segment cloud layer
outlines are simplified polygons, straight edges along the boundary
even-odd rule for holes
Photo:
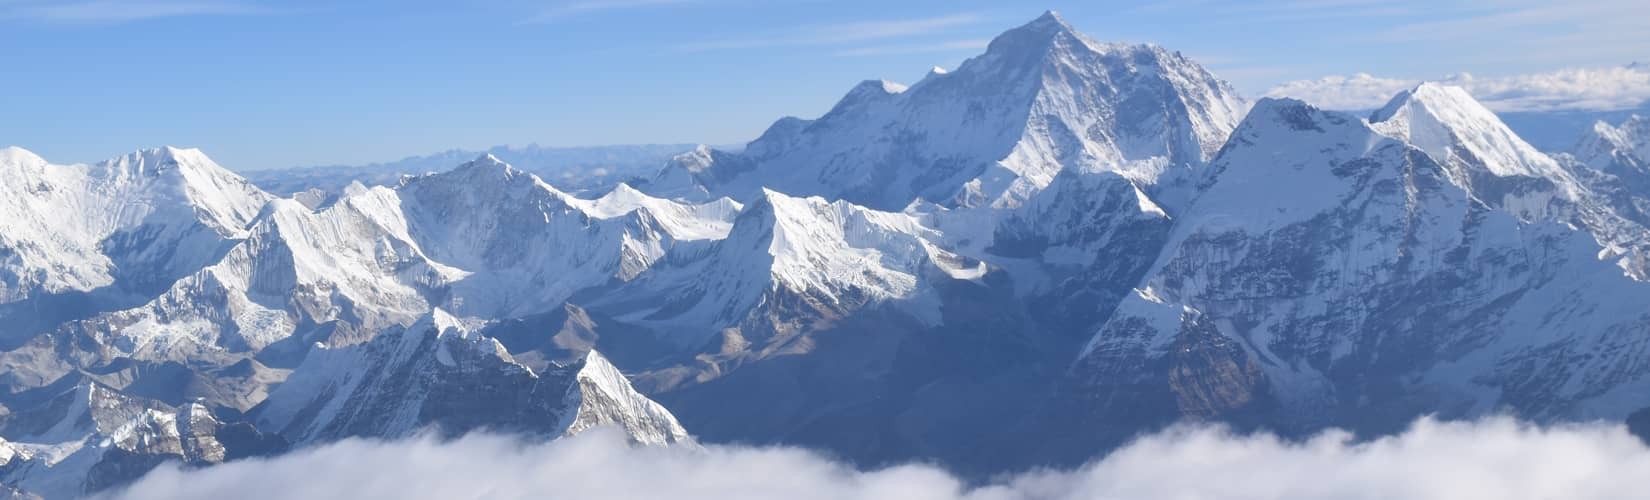
[[[1494,78],[1477,78],[1465,73],[1449,76],[1435,81],[1461,86],[1494,111],[1543,111],[1576,110],[1602,111],[1633,108],[1650,101],[1650,68],[1628,66],[1605,68],[1576,68],[1543,73]],[[1415,86],[1420,80],[1384,78],[1363,74],[1350,76],[1332,76],[1319,79],[1287,82],[1271,89],[1265,95],[1269,97],[1295,97],[1324,108],[1356,110],[1378,108],[1400,91]]]
[[[704,448],[632,448],[618,434],[598,432],[545,444],[524,445],[507,436],[475,435],[448,442],[420,439],[397,442],[351,440],[267,460],[243,461],[190,472],[165,465],[114,497],[130,499],[263,498],[568,498],[1009,500],[1014,499],[1452,499],[1612,499],[1641,497],[1650,487],[1650,451],[1620,426],[1593,425],[1538,428],[1501,418],[1472,423],[1441,423],[1423,419],[1401,435],[1358,444],[1343,432],[1329,432],[1304,442],[1289,442],[1268,435],[1236,436],[1217,428],[1180,428],[1146,438],[1077,470],[1027,473],[975,488],[932,466],[910,465],[865,472],[799,449],[711,446]]]

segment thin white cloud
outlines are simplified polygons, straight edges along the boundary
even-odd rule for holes
[[[678,48],[687,51],[704,51],[761,48],[781,46],[832,45],[901,38],[938,33],[948,29],[980,22],[984,19],[976,14],[964,13],[944,16],[911,19],[863,21],[808,27],[795,28],[782,35],[735,39],[714,40],[685,44]]]
[[[0,19],[21,19],[41,21],[64,22],[114,23],[174,17],[214,15],[243,15],[260,14],[272,12],[270,8],[254,3],[230,0],[77,0],[65,1],[43,0],[23,0],[0,4]]]
[[[1542,73],[1490,78],[1480,78],[1464,73],[1445,77],[1434,81],[1461,86],[1493,111],[1613,110],[1633,108],[1650,102],[1650,69],[1634,66],[1602,68],[1574,68]],[[1324,108],[1356,110],[1378,108],[1398,92],[1419,84],[1420,80],[1378,77],[1361,73],[1350,76],[1331,76],[1314,80],[1302,80],[1287,82],[1266,91],[1267,97],[1294,97]]]
[[[1650,46],[1650,14],[1643,0],[1582,0],[1563,2],[1544,0],[1494,0],[1475,2],[1454,1],[1454,14],[1418,16],[1414,20],[1375,31],[1366,40],[1375,44],[1405,43],[1418,44],[1463,44],[1478,47],[1482,52],[1480,61],[1495,63],[1527,63],[1531,62],[1576,64],[1579,59],[1588,64],[1643,56],[1645,48]]]
[[[654,7],[683,5],[701,3],[697,0],[587,0],[560,4],[553,6],[533,17],[527,22],[553,22],[580,15],[597,13],[607,11],[630,10]]]
[[[865,472],[801,449],[712,446],[704,448],[634,448],[615,433],[594,433],[545,444],[525,445],[504,436],[476,435],[445,443],[422,439],[399,442],[347,441],[266,460],[241,461],[195,471],[165,465],[113,497],[131,499],[241,498],[251,500],[289,498],[513,499],[517,498],[830,499],[890,500],[1131,499],[1177,499],[1284,500],[1309,499],[1511,500],[1560,498],[1576,500],[1640,498],[1650,489],[1650,451],[1620,425],[1527,426],[1504,418],[1471,423],[1442,423],[1423,419],[1401,435],[1358,443],[1345,432],[1330,432],[1300,443],[1265,435],[1236,436],[1217,428],[1179,428],[1139,440],[1099,461],[1072,471],[1043,471],[1011,476],[976,488],[932,466],[907,465]]]
[[[959,51],[974,51],[986,48],[991,39],[963,39],[936,43],[924,44],[863,47],[838,51],[833,53],[834,56],[847,57],[872,56]]]
[[[1645,16],[1644,3],[1640,0],[1592,0],[1557,3],[1544,0],[1501,0],[1472,4],[1473,12],[1465,15],[1437,17],[1396,26],[1379,34],[1377,39],[1389,41],[1414,41],[1495,38],[1514,38],[1530,34],[1517,30],[1526,29],[1578,32],[1597,27],[1650,27],[1650,16]]]

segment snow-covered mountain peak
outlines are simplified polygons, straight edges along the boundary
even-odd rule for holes
[[[11,166],[44,165],[46,160],[29,150],[20,147],[12,146],[8,146],[0,149],[0,168]]]
[[[1004,32],[989,42],[986,52],[980,59],[989,61],[1001,71],[1006,72],[1029,69],[1046,61],[1061,59],[1060,54],[1078,51],[1095,52],[1099,45],[1077,31],[1054,12],[1050,11],[1028,23]]]
[[[1045,38],[1063,35],[1078,35],[1077,31],[1060,15],[1056,11],[1048,10],[1033,20],[1004,34],[1004,36],[1011,35],[1018,37],[1040,36]]]
[[[186,149],[169,146],[145,149],[117,157],[105,162],[109,167],[136,175],[153,175],[177,168],[222,168],[197,149]]]
[[[450,171],[439,175],[449,175],[456,177],[474,178],[485,177],[506,180],[514,179],[520,177],[525,177],[529,175],[519,170],[490,153],[484,153],[475,159],[462,164]]]
[[[611,219],[641,212],[677,240],[707,240],[720,239],[726,236],[734,219],[743,208],[741,204],[725,197],[699,204],[684,203],[652,196],[635,189],[625,183],[619,183],[614,189],[601,197],[593,200],[582,199],[566,196],[567,201],[589,216],[599,219]]]
[[[1448,164],[1454,159],[1479,166],[1496,176],[1513,176],[1568,179],[1569,175],[1558,163],[1520,138],[1495,115],[1460,87],[1427,82],[1400,93],[1381,109],[1372,114],[1369,120],[1378,131],[1418,147],[1440,162]]]
[[[520,170],[490,154],[484,154],[449,171],[405,178],[398,189],[426,203],[435,203],[450,207],[456,206],[475,207],[509,205],[513,208],[522,208],[521,204],[530,200],[540,202],[542,210],[567,210],[570,196],[557,190],[534,175]]]
[[[1196,201],[1191,217],[1212,220],[1224,224],[1266,226],[1296,222],[1295,218],[1312,216],[1339,202],[1353,185],[1342,178],[1356,173],[1343,167],[1379,148],[1390,147],[1399,152],[1403,149],[1398,143],[1375,132],[1361,120],[1346,114],[1322,110],[1298,100],[1265,98],[1257,102],[1233,134],[1230,143],[1210,166],[1210,182]],[[1208,222],[1183,221],[1182,226],[1192,227]],[[1220,207],[1215,210],[1200,210],[1199,207]]]
[[[198,218],[226,234],[236,234],[247,226],[272,197],[249,183],[243,178],[218,164],[198,149],[165,147],[140,150],[90,166],[87,172],[90,181],[108,185],[110,189],[129,190],[130,196],[153,197],[175,197],[193,207]]]
[[[1575,156],[1582,162],[1602,170],[1609,170],[1609,166],[1618,161],[1641,165],[1650,162],[1650,117],[1634,114],[1619,125],[1612,125],[1603,121],[1597,121],[1580,141],[1575,149]]]
[[[1099,44],[1082,36],[1052,13],[994,38],[985,52],[948,73],[932,73],[905,91],[876,79],[859,84],[828,112],[816,120],[780,119],[742,152],[711,151],[680,157],[648,186],[652,192],[674,196],[724,195],[743,200],[758,198],[763,186],[796,195],[841,199],[876,210],[899,210],[919,198],[950,206],[1016,207],[1046,187],[1058,173],[1067,169],[1118,172],[1148,187],[1154,197],[1163,185],[1181,185],[1186,174],[1212,157],[1246,108],[1230,87],[1182,55],[1149,45]]]
[[[53,293],[71,290],[86,291],[110,284],[117,275],[131,276],[129,282],[150,290],[194,270],[217,252],[225,240],[244,238],[245,230],[272,197],[193,149],[161,148],[140,151],[95,164],[54,165],[20,148],[9,148],[0,154],[0,237],[0,246],[18,255],[0,275],[14,277],[0,282],[0,302],[26,297],[38,287]]]

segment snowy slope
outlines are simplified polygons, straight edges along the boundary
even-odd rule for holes
[[[1644,173],[1650,169],[1650,117],[1633,115],[1619,125],[1613,125],[1603,122],[1595,123],[1577,144],[1573,152],[1574,156],[1585,164],[1596,169],[1620,175],[1632,172]]]
[[[564,193],[487,155],[447,173],[408,179],[398,187],[359,188],[316,212],[292,199],[271,202],[243,240],[219,260],[180,280],[158,298],[141,306],[83,321],[78,328],[106,338],[120,352],[151,359],[183,360],[219,351],[250,354],[303,332],[301,342],[354,343],[388,327],[405,325],[439,305],[466,317],[505,318],[550,310],[581,289],[635,277],[679,242],[723,237],[740,206],[727,200],[701,205],[683,205],[620,188],[602,198],[585,200]]]
[[[1613,207],[1608,195],[1589,188],[1586,177],[1526,143],[1489,111],[1459,87],[1424,83],[1393,98],[1387,106],[1371,115],[1371,126],[1383,134],[1413,144],[1445,167],[1451,181],[1485,204],[1512,212],[1525,221],[1547,220],[1586,228],[1605,249],[1600,258],[1613,258],[1630,275],[1645,278],[1644,255],[1650,242],[1650,231],[1643,222]]]
[[[164,148],[141,151],[93,165],[54,165],[21,148],[0,149],[0,222],[0,303],[17,301],[44,293],[85,292],[116,285],[131,292],[147,291],[200,267],[223,251],[231,241],[245,237],[247,225],[270,197],[221,167],[197,150]]]
[[[1649,372],[1631,360],[1650,354],[1638,338],[1650,325],[1642,304],[1650,298],[1650,286],[1630,279],[1598,257],[1599,243],[1583,228],[1527,217],[1526,205],[1497,206],[1458,175],[1461,167],[1438,161],[1438,142],[1404,143],[1392,129],[1345,114],[1320,111],[1297,101],[1264,100],[1256,106],[1211,168],[1215,177],[1176,226],[1167,249],[1144,282],[1093,337],[1072,369],[1066,393],[1088,425],[1102,425],[1107,416],[1130,412],[1132,419],[1217,418],[1304,430],[1330,424],[1383,429],[1430,411],[1449,417],[1484,414],[1505,408],[1536,419],[1620,418],[1644,404],[1634,395],[1650,385]],[[1518,151],[1476,152],[1479,157],[1515,158]],[[1508,175],[1547,174],[1504,164]],[[1446,143],[1453,156],[1469,150]],[[1410,127],[1409,139],[1425,127]]]
[[[899,210],[918,198],[953,206],[1017,206],[1066,169],[1115,171],[1144,184],[1178,181],[1187,169],[1210,158],[1240,117],[1245,105],[1228,86],[1179,54],[1149,45],[1101,44],[1081,35],[1052,12],[995,38],[984,55],[966,61],[954,72],[935,72],[909,87],[882,81],[867,81],[851,89],[837,105],[817,120],[781,119],[742,152],[698,151],[681,156],[649,187],[659,193],[686,195],[698,191],[754,200],[764,187],[794,195],[843,199],[875,209]]]
[[[408,180],[397,188],[414,237],[433,259],[473,273],[452,285],[446,308],[465,316],[508,317],[554,308],[576,291],[616,280],[628,280],[648,268],[678,242],[718,239],[726,235],[740,205],[723,199],[704,205],[688,205],[646,196],[622,185],[601,198],[580,199],[557,190],[536,177],[514,169],[489,155],[447,173]]]
[[[503,432],[520,432],[552,437],[574,434],[600,426],[618,426],[639,443],[660,445],[686,441],[688,436],[666,409],[635,392],[626,379],[594,350],[573,366],[553,366],[540,374],[518,363],[496,340],[477,334],[459,320],[438,309],[402,331],[386,333],[363,345],[314,349],[283,384],[256,411],[258,427],[283,434],[296,443],[323,442],[349,436],[402,437],[430,427],[452,436],[479,429]]]
[[[847,314],[861,307],[894,302],[915,316],[933,321],[938,314],[930,280],[977,279],[988,271],[985,263],[954,254],[938,244],[939,233],[924,226],[912,215],[871,210],[844,201],[828,202],[818,197],[798,198],[767,189],[738,216],[728,236],[699,253],[679,255],[627,287],[609,294],[628,320],[691,332],[674,341],[686,346],[698,345],[709,332],[770,314],[783,295],[805,297],[813,313]]]

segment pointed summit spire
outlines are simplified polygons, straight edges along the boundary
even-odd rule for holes
[[[1429,82],[1425,82],[1399,94],[1369,118],[1371,125],[1382,134],[1408,143],[1424,151],[1435,160],[1446,165],[1455,165],[1454,159],[1460,159],[1497,176],[1546,177],[1566,184],[1573,182],[1558,164],[1519,137],[1496,116],[1461,87]]]
[[[1025,24],[1005,32],[995,38],[989,43],[984,58],[996,59],[1004,67],[1026,68],[1050,58],[1061,58],[1050,54],[1056,51],[1085,52],[1095,52],[1095,45],[1053,11],[1048,11],[1041,16]]]
[[[1055,10],[1047,10],[1037,18],[1023,26],[1021,29],[1032,29],[1052,31],[1071,31],[1074,29]]]
[[[998,41],[1008,39],[1027,39],[1048,40],[1062,34],[1075,35],[1077,31],[1054,11],[1050,10],[1030,22],[1005,32],[992,41],[992,45],[997,45]]]

